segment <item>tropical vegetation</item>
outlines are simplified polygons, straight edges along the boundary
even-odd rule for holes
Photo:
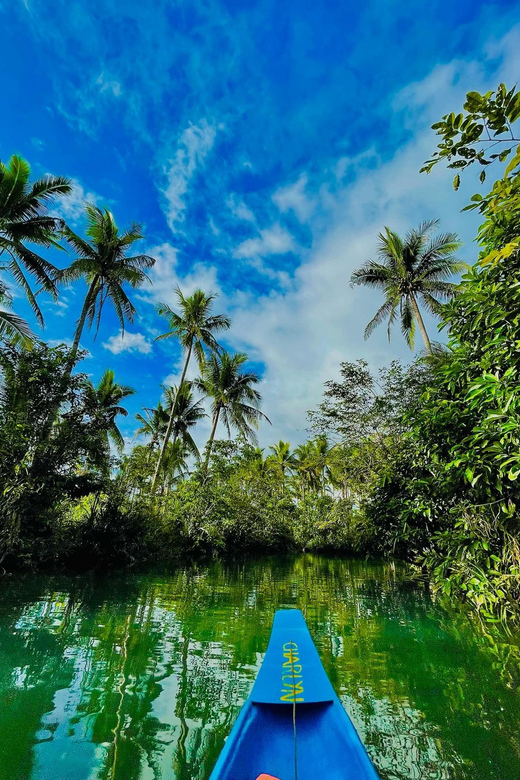
[[[82,568],[147,565],[188,556],[296,550],[317,550],[402,559],[443,598],[463,598],[486,620],[518,619],[520,598],[520,147],[514,123],[520,118],[520,93],[501,84],[494,93],[469,92],[461,112],[446,115],[434,125],[439,145],[422,170],[445,164],[456,171],[454,188],[477,167],[480,187],[498,171],[488,194],[476,193],[465,208],[480,213],[479,253],[468,266],[456,258],[461,245],[455,232],[434,233],[439,223],[431,218],[402,237],[388,226],[380,233],[376,260],[368,260],[352,274],[352,285],[367,285],[383,292],[384,301],[365,329],[366,337],[385,320],[389,334],[397,319],[409,348],[414,349],[417,328],[424,345],[406,366],[395,360],[375,372],[365,361],[343,361],[307,417],[308,440],[258,446],[257,430],[269,431],[269,409],[262,409],[261,380],[245,353],[230,350],[230,318],[218,309],[218,298],[211,290],[176,291],[176,304],[157,307],[169,327],[157,340],[173,346],[170,368],[181,366],[177,383],[161,387],[136,418],[136,437],[125,445],[118,423],[127,413],[125,401],[132,392],[109,367],[95,385],[83,369],[81,340],[85,327],[98,328],[109,298],[122,328],[138,314],[129,292],[149,282],[146,273],[156,261],[139,250],[143,229],[136,223],[121,232],[109,210],[86,204],[84,237],[48,210],[71,188],[67,179],[50,176],[31,183],[29,165],[18,156],[0,166],[0,563],[5,570],[21,567]],[[40,290],[58,297],[61,285],[81,280],[88,285],[70,347],[45,344],[10,306],[15,288],[26,296],[38,323],[42,321]],[[70,264],[61,270],[42,255],[43,249]],[[431,334],[436,319],[446,344],[436,344]]]

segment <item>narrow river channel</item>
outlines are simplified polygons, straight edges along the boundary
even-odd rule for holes
[[[520,780],[520,644],[498,628],[484,630],[461,610],[447,609],[433,603],[424,585],[410,583],[392,565],[310,556],[252,561],[240,565],[212,564],[164,574],[60,577],[33,575],[5,577],[0,581],[0,779],[10,780],[206,780],[236,716],[251,687],[268,641],[274,611],[279,607],[301,607],[327,671],[383,779]]]

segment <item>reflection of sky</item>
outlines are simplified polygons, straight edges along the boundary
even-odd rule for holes
[[[367,746],[370,757],[377,767],[379,772],[386,773],[391,777],[404,776],[412,780],[450,780],[454,777],[453,770],[453,763],[458,757],[454,751],[450,751],[446,742],[440,749],[439,742],[439,729],[425,721],[424,714],[412,706],[405,699],[398,702],[373,698],[370,690],[358,691],[359,698],[370,700],[371,716],[369,724],[359,700],[347,695],[342,695],[341,699],[351,718],[362,740]],[[442,753],[448,753],[450,760],[446,760]],[[377,746],[373,744],[375,736]],[[377,736],[373,735],[377,728]]]
[[[63,659],[72,659],[74,663],[74,676],[69,686],[56,692],[54,696],[53,709],[42,717],[40,730],[36,735],[35,753],[37,769],[35,777],[39,780],[56,780],[56,777],[87,778],[91,766],[101,759],[106,751],[106,746],[97,746],[90,741],[90,732],[89,719],[84,715],[78,718],[77,711],[84,695],[83,686],[84,678],[90,663],[89,651],[83,648],[71,647],[65,650]]]

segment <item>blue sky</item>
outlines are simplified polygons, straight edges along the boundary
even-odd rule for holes
[[[173,342],[152,343],[165,324],[154,312],[157,301],[174,303],[173,290],[177,282],[187,293],[197,286],[219,293],[217,308],[234,317],[227,346],[247,351],[261,375],[265,410],[274,425],[261,428],[261,444],[283,437],[296,443],[305,436],[305,411],[318,403],[323,381],[336,375],[340,361],[366,357],[373,366],[410,355],[397,330],[389,346],[383,329],[364,343],[363,328],[380,301],[376,293],[349,288],[350,272],[374,252],[378,231],[386,224],[402,232],[428,218],[441,217],[443,228],[457,231],[465,241],[464,258],[474,259],[475,217],[458,213],[477,184],[469,180],[458,193],[451,192],[451,174],[440,170],[428,177],[417,172],[435,144],[429,125],[444,113],[458,108],[466,91],[515,83],[520,72],[520,29],[517,2],[406,2],[228,2],[145,2],[0,0],[0,19],[4,30],[0,74],[0,157],[19,152],[30,161],[35,175],[50,172],[74,179],[74,194],[60,204],[60,213],[79,231],[82,227],[81,209],[84,198],[109,207],[123,229],[132,221],[143,222],[145,237],[141,249],[157,257],[151,286],[133,294],[139,315],[122,341],[115,316],[107,306],[96,342],[87,334],[82,344],[92,353],[83,368],[97,378],[107,365],[138,391],[128,404],[131,414],[120,426],[130,439],[136,426],[132,415],[143,406],[154,406],[160,395],[160,382],[178,377],[180,355]],[[46,340],[70,339],[85,290],[80,284],[64,291],[60,304],[46,303]],[[16,309],[34,323],[23,299],[16,299]]]

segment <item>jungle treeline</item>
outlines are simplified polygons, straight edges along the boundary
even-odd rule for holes
[[[16,155],[0,166],[0,564],[5,573],[19,567],[77,569],[150,565],[193,556],[310,550],[402,558],[439,593],[468,601],[487,620],[516,619],[520,598],[520,383],[520,140],[514,127],[520,115],[520,93],[501,84],[493,93],[469,92],[460,113],[447,114],[433,126],[439,144],[421,172],[442,164],[455,171],[454,188],[477,171],[481,190],[492,180],[488,194],[475,194],[466,207],[482,215],[473,262],[467,265],[457,258],[460,243],[455,232],[442,233],[436,220],[426,221],[402,237],[389,227],[381,228],[376,256],[352,274],[352,286],[370,286],[382,292],[382,303],[364,332],[367,338],[378,325],[398,326],[416,356],[408,366],[393,360],[375,375],[364,361],[341,363],[339,378],[326,383],[321,401],[307,415],[308,441],[296,447],[282,440],[262,450],[255,439],[259,424],[269,426],[269,409],[262,409],[260,379],[244,353],[228,351],[224,342],[231,323],[211,291],[176,292],[176,305],[157,307],[166,324],[160,339],[170,339],[184,355],[178,386],[160,387],[137,419],[134,445],[125,451],[117,420],[126,415],[125,399],[135,391],[119,382],[109,367],[96,385],[86,374],[81,339],[87,329],[97,329],[107,306],[112,306],[123,328],[136,314],[133,291],[146,284],[155,258],[136,252],[143,238],[139,223],[121,230],[109,210],[86,204],[83,236],[57,217],[56,205],[72,186],[66,178],[48,176],[32,182],[28,163]],[[26,295],[38,323],[44,323],[38,295],[43,291],[57,299],[63,285],[83,284],[82,309],[68,345],[52,346],[35,337],[29,324],[12,310],[13,292]],[[446,344],[440,345],[427,330],[423,312],[437,317]],[[67,267],[58,269],[40,252],[65,248]],[[209,434],[201,453],[194,432],[206,417]]]

